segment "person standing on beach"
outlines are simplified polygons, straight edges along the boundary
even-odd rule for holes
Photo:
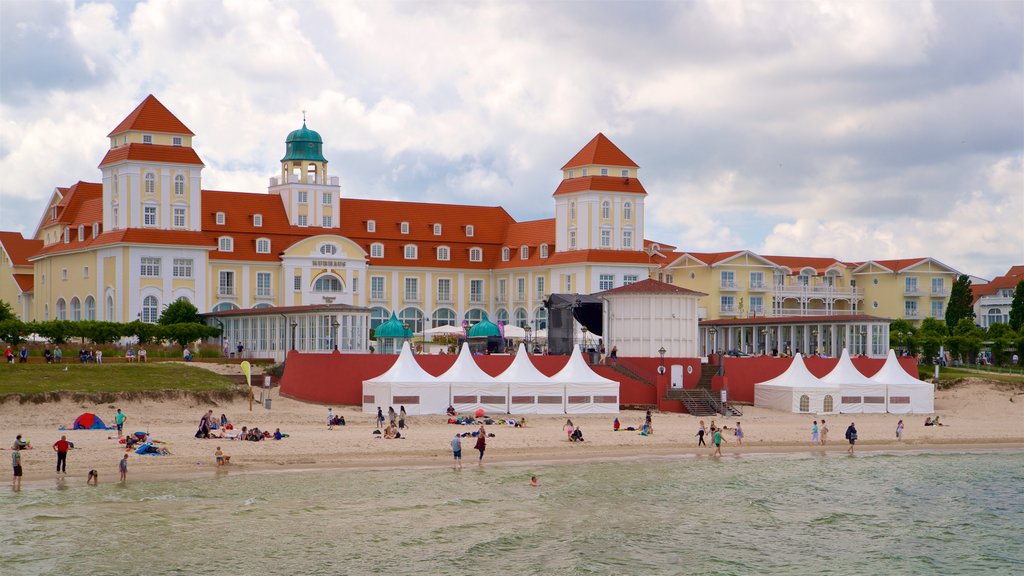
[[[119,462],[120,481],[125,483],[128,467],[128,454],[124,454],[122,459]]]
[[[118,432],[118,436],[119,438],[123,436],[123,426],[126,419],[126,416],[119,407],[115,416],[115,422]]]
[[[898,441],[901,441],[904,427],[903,421],[904,420],[900,419],[896,427],[896,437]]]
[[[736,422],[736,427],[734,431],[734,435],[736,439],[738,446],[742,446],[743,433],[740,422]]]
[[[378,406],[377,414],[376,419],[376,427],[379,431],[382,427],[384,422],[384,416],[382,410],[380,406]]]
[[[403,404],[399,412],[399,429],[406,429],[406,420],[407,414]]]
[[[482,461],[486,447],[486,434],[482,431],[478,434],[474,449],[479,451],[478,465],[482,465]]]
[[[53,448],[57,455],[56,471],[59,473],[66,473],[66,463],[67,455],[70,445],[70,444],[67,440],[65,435],[62,435],[60,440],[54,443]]]
[[[698,438],[698,446],[707,446],[704,439],[706,432],[705,425],[703,420],[701,420],[700,425],[698,431],[696,435]]]
[[[714,445],[716,446],[713,456],[721,456],[721,444],[723,440],[722,438],[721,429],[716,429],[714,433],[713,439]]]
[[[457,432],[449,444],[452,446],[454,462],[453,469],[462,469],[462,449],[460,436]]]
[[[853,455],[855,443],[857,439],[857,431],[853,422],[852,421],[850,425],[847,429],[845,435],[846,438],[849,442],[848,454]]]
[[[13,474],[12,487],[14,491],[19,491],[21,486],[21,480],[23,473],[22,469],[21,446],[15,445],[12,452],[12,462]]]
[[[333,409],[329,406],[327,416],[327,429],[332,431],[333,427],[334,421]]]
[[[390,424],[390,425],[395,426],[396,424],[396,413],[393,408],[392,406],[389,406],[388,416],[388,420]]]
[[[819,429],[818,424],[816,419],[812,424],[811,433],[811,440],[812,444],[819,444],[820,442],[819,433]]]
[[[827,440],[827,436],[829,431],[828,427],[827,427],[825,419],[822,419],[820,431],[821,441],[821,445],[825,445]]]

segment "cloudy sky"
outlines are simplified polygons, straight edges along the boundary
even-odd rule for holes
[[[604,132],[641,166],[640,178],[649,192],[646,237],[693,251],[748,249],[767,254],[830,256],[847,260],[932,256],[966,273],[991,277],[1024,260],[1024,4],[1017,2],[402,2],[266,1],[262,0],[102,2],[3,0],[0,11],[0,227],[31,234],[53,188],[98,179],[107,133],[151,92],[197,134],[195,146],[205,163],[204,188],[263,192],[284,151],[283,137],[301,124],[302,109],[323,137],[331,173],[341,177],[343,195],[498,205],[520,220],[551,217],[560,167],[598,132]]]

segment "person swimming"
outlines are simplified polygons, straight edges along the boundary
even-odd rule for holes
[[[539,485],[539,481],[537,476],[533,475],[531,478],[530,482],[530,486],[534,487],[538,487]]]

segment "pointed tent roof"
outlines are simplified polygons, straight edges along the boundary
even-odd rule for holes
[[[494,377],[494,381],[513,383],[548,383],[550,379],[537,369],[530,359],[524,344],[520,343],[519,347],[513,361],[505,371]]]
[[[470,352],[468,343],[464,342],[454,364],[445,372],[436,378],[440,382],[475,383],[484,383],[493,381],[493,378],[481,369],[473,358],[472,353]]]
[[[615,381],[601,376],[592,370],[583,357],[582,352],[577,349],[570,355],[565,366],[558,372],[550,377],[550,381],[562,383],[618,383]]]
[[[640,167],[626,155],[602,133],[599,133],[568,162],[561,168],[564,170],[578,166],[595,165],[606,165],[638,168]]]
[[[501,335],[498,326],[489,320],[487,315],[485,312],[481,321],[471,327],[468,331],[467,336],[471,338],[476,337],[500,337]]]
[[[885,362],[880,370],[870,378],[873,382],[890,385],[903,384],[925,384],[930,386],[932,385],[910,375],[900,364],[893,349],[890,349]]]
[[[108,137],[127,131],[146,131],[188,135],[194,136],[193,132],[189,129],[154,96],[150,94],[115,128],[109,133]]]
[[[792,388],[831,388],[838,389],[838,385],[833,383],[825,382],[817,378],[808,370],[800,353],[796,353],[789,367],[780,375],[773,379],[764,382],[756,383],[757,386],[765,385]]]
[[[878,383],[863,375],[853,364],[849,356],[848,352],[844,347],[839,361],[835,367],[826,375],[821,378],[822,382],[832,383],[838,385],[867,386],[877,386]]]
[[[374,338],[412,338],[411,330],[405,328],[404,324],[399,320],[394,312],[392,312],[391,318],[387,321],[378,326],[374,333]]]
[[[393,365],[384,373],[367,381],[377,383],[436,383],[437,379],[422,368],[415,359],[408,342],[405,342],[397,359]]]

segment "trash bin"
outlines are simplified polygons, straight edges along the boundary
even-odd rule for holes
[[[268,410],[272,409],[271,408],[272,398],[268,397],[264,399],[265,407]]]

